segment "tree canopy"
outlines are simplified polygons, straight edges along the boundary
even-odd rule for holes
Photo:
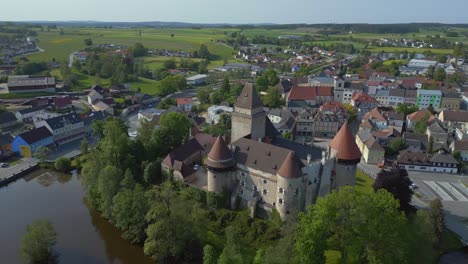
[[[54,258],[53,250],[53,246],[57,243],[57,234],[51,222],[47,220],[36,220],[31,224],[26,227],[26,232],[21,239],[20,250],[21,256],[26,260],[31,263],[49,263],[49,259],[50,260]]]
[[[393,195],[395,199],[399,201],[401,209],[406,212],[409,212],[414,209],[410,203],[412,198],[413,192],[410,186],[412,182],[409,178],[408,173],[406,169],[402,169],[397,166],[393,166],[388,170],[381,170],[377,175],[377,177],[372,187],[377,191],[381,189],[385,189],[386,190]]]

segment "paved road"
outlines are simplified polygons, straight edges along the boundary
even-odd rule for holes
[[[37,159],[31,158],[25,158],[21,160],[16,164],[16,165],[5,168],[0,168],[0,177],[1,179],[10,177],[24,170],[28,169],[33,166],[34,166],[38,163]]]

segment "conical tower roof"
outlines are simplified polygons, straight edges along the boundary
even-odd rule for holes
[[[290,151],[287,156],[285,160],[283,162],[280,168],[277,173],[281,177],[290,179],[294,178],[298,178],[302,176],[302,173],[301,164],[294,154],[294,152]]]
[[[333,139],[329,144],[332,149],[336,150],[336,159],[347,161],[360,160],[361,156],[361,153],[349,128],[347,122],[345,122],[340,129]]]
[[[213,146],[208,154],[208,156],[206,160],[205,159],[205,164],[209,167],[215,169],[220,169],[232,167],[235,163],[234,161],[232,152],[229,149],[227,145],[221,136],[218,136]]]
[[[234,106],[240,108],[247,109],[251,110],[259,107],[263,107],[263,104],[257,92],[252,83],[247,83],[244,87],[236,102]]]

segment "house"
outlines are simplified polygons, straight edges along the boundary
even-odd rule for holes
[[[36,128],[44,126],[53,134],[54,138],[56,144],[60,145],[77,140],[81,139],[85,136],[84,127],[84,123],[80,116],[77,113],[73,112],[68,114],[67,114],[40,121],[35,124]]]
[[[186,112],[190,112],[192,108],[192,98],[176,98],[176,104],[178,108],[182,111]]]
[[[432,139],[434,143],[447,144],[448,138],[448,132],[444,129],[440,123],[436,121],[427,127],[426,136],[427,134],[429,141],[432,137]]]
[[[461,104],[462,98],[461,94],[457,91],[457,89],[452,88],[448,89],[444,88],[440,89],[442,93],[442,99],[440,109],[455,110],[459,110]]]
[[[108,103],[102,99],[103,100],[98,100],[94,102],[91,106],[92,106],[93,111],[104,111],[110,114],[110,115],[114,115],[114,108]]]
[[[12,151],[19,154],[24,157],[33,157],[34,154],[37,148],[40,146],[46,147],[54,144],[54,138],[51,132],[45,127],[41,126],[42,127],[35,128],[30,130],[15,137],[12,143],[12,148],[11,146]]]
[[[391,142],[393,139],[401,137],[401,130],[398,130],[392,127],[389,127],[389,128],[381,130],[371,132],[373,136],[381,146],[385,147],[389,146]]]
[[[302,136],[309,137],[310,140],[312,135],[313,137],[314,129],[314,116],[316,111],[312,109],[304,109],[297,113],[296,120],[295,135],[298,136]]]
[[[283,100],[287,95],[289,93],[291,89],[294,85],[295,84],[288,79],[282,79],[276,86],[276,87],[281,92]]]
[[[377,107],[366,113],[363,117],[360,125],[360,129],[372,131],[373,130],[382,130],[390,128],[394,128],[400,133],[402,132],[403,126],[404,121],[403,114],[392,111],[385,111]]]
[[[426,151],[428,148],[428,143],[429,145],[428,139],[426,135],[408,132],[403,133],[403,138],[405,139],[408,146],[407,150],[411,151],[412,152],[417,152]]]
[[[130,91],[130,85],[126,84],[112,84],[109,89],[111,93],[115,94],[120,93],[124,93]]]
[[[324,104],[324,103],[333,101],[333,87],[325,86],[293,86],[286,99],[287,99],[288,108],[293,111],[298,111],[302,108],[297,107],[295,104],[299,103],[301,107],[305,105],[311,107],[312,106]]]
[[[0,130],[6,130],[18,124],[18,121],[14,113],[7,111],[3,111],[5,112],[0,112]]]
[[[420,171],[433,172],[454,173],[458,173],[458,166],[459,162],[450,154],[444,153],[442,150],[435,154],[433,154],[422,152],[412,152],[405,150],[401,151],[397,159],[397,163],[400,168],[405,169],[409,171]]]
[[[7,85],[9,93],[20,93],[41,92],[45,92],[54,93],[56,88],[56,82],[55,78],[51,77],[34,77],[27,75],[17,75],[13,76],[9,76]]]
[[[450,146],[450,150],[452,153],[452,154],[457,151],[460,152],[461,160],[464,161],[468,161],[468,140],[466,139],[462,140],[456,140],[452,142]]]
[[[423,118],[427,118],[427,125],[429,125],[433,123],[433,122],[438,119],[428,111],[426,110],[419,110],[407,116],[406,121],[407,129],[412,130],[417,122]]]
[[[91,90],[88,95],[87,98],[88,103],[91,105],[96,101],[104,98],[104,96],[100,93],[99,93],[97,89],[91,89]]]
[[[220,115],[225,114],[229,114],[229,115],[233,112],[233,108],[228,106],[216,105],[212,105],[214,106],[210,106],[207,110],[207,118],[206,120],[207,124],[216,124],[219,122],[220,116]]]
[[[320,106],[318,111],[313,120],[313,135],[316,137],[320,137],[333,138],[342,126],[348,119],[348,114],[345,108],[340,103],[336,102],[329,102]]]
[[[199,74],[189,77],[187,77],[186,80],[188,85],[200,85],[206,83],[206,82],[208,75],[204,74]]]
[[[383,163],[385,159],[385,150],[379,143],[370,131],[364,130],[360,130],[356,135],[356,143],[362,153],[362,157],[366,164],[373,164],[375,165]]]
[[[14,139],[10,134],[0,134],[0,156],[2,156],[12,151],[12,145],[11,145]]]
[[[275,108],[277,109],[271,109],[267,111],[267,116],[271,122],[278,132],[282,134],[282,135],[286,133],[292,133],[294,128],[295,122],[295,116],[289,110],[285,109]]]
[[[417,92],[417,99],[416,104],[418,105],[419,109],[426,109],[430,106],[431,106],[436,110],[440,109],[440,107],[442,99],[442,92],[439,90],[428,90],[418,89]]]
[[[33,121],[33,117],[41,114],[44,112],[44,108],[42,107],[30,107],[32,108],[28,108],[22,109],[17,111],[15,115],[18,120],[22,122],[31,122]]]
[[[354,81],[348,82],[344,79],[339,77],[335,77],[334,90],[334,101],[336,101],[342,103],[351,104],[351,102],[353,94],[358,93],[363,91],[363,85],[362,81]]]
[[[378,103],[376,99],[363,92],[358,92],[360,93],[354,93],[351,100],[351,105],[355,107],[357,109],[358,113],[358,117],[361,117],[366,113],[370,111],[374,108],[377,107]]]
[[[72,98],[69,96],[57,96],[53,98],[53,103],[56,110],[60,110],[69,109],[72,107]]]
[[[456,128],[459,128],[463,130],[467,130],[468,128],[468,111],[456,110],[444,110],[440,112],[439,116],[439,120],[443,123],[444,127],[448,128],[448,131],[451,132],[455,131]]]

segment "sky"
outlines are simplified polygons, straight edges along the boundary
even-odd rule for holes
[[[201,23],[275,23],[279,24],[300,23],[397,23],[420,22],[459,23],[468,23],[468,0],[462,0],[298,0],[155,0],[16,0],[12,1],[0,0],[0,21],[86,21],[129,22],[156,21]]]

